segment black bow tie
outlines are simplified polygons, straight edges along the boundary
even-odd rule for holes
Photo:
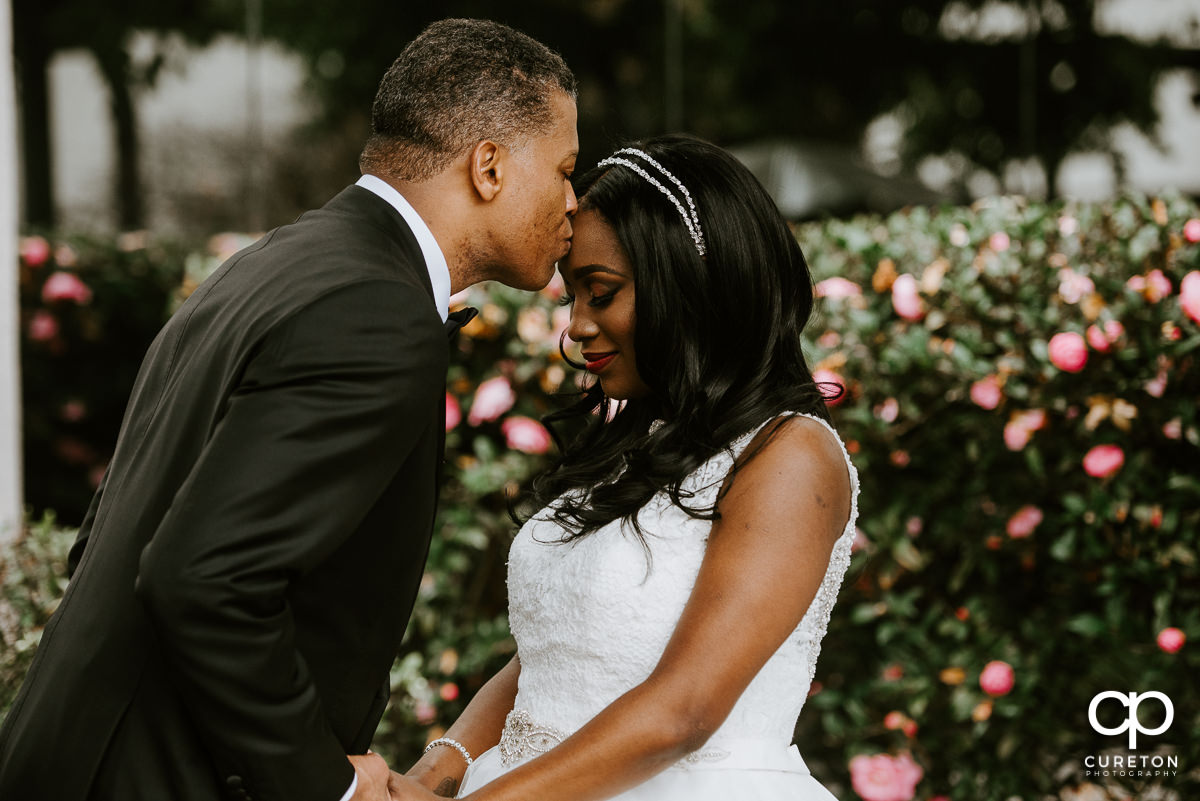
[[[478,310],[472,307],[466,307],[449,313],[448,318],[445,323],[445,328],[449,342],[454,342],[460,329],[467,324],[478,314]]]

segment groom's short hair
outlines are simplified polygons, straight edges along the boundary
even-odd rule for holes
[[[447,19],[433,23],[406,47],[382,79],[372,109],[372,132],[358,161],[361,171],[416,182],[439,174],[453,159],[484,139],[512,145],[530,136],[548,132],[553,120],[551,100],[556,90],[576,98],[576,79],[561,57],[540,42],[505,25],[489,20]]]

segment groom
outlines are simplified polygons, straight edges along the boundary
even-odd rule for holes
[[[7,801],[326,801],[387,799],[388,767],[366,751],[388,697],[387,681],[422,575],[435,509],[436,476],[442,459],[448,297],[486,278],[531,291],[544,286],[569,247],[575,199],[568,179],[577,153],[575,79],[560,57],[530,38],[495,22],[445,19],[411,42],[382,80],[373,108],[373,131],[360,158],[363,178],[327,203],[237,254],[196,290],[160,333],[142,364],[111,464],[70,552],[70,583],[0,734],[0,799]]]

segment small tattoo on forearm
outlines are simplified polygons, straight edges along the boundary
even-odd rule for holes
[[[436,796],[450,798],[454,797],[458,787],[458,781],[451,777],[445,777],[437,787],[434,792]]]

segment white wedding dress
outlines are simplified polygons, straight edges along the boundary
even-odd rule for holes
[[[561,742],[617,698],[647,678],[659,660],[693,588],[704,555],[711,522],[688,517],[662,493],[638,512],[652,558],[648,564],[643,544],[617,521],[571,543],[562,544],[563,529],[539,513],[522,527],[511,548],[508,566],[509,614],[521,664],[518,692],[500,743],[477,758],[462,780],[461,797]],[[628,801],[836,801],[809,773],[796,747],[790,745],[796,721],[806,699],[829,617],[850,559],[857,509],[858,477],[842,445],[851,483],[851,512],[843,532],[834,545],[822,584],[800,624],[757,674],[720,728],[701,749],[640,785],[613,798]],[[696,493],[692,506],[712,504],[734,460],[758,430],[744,434],[686,478],[683,487]],[[812,416],[836,438],[836,432],[823,421]]]

